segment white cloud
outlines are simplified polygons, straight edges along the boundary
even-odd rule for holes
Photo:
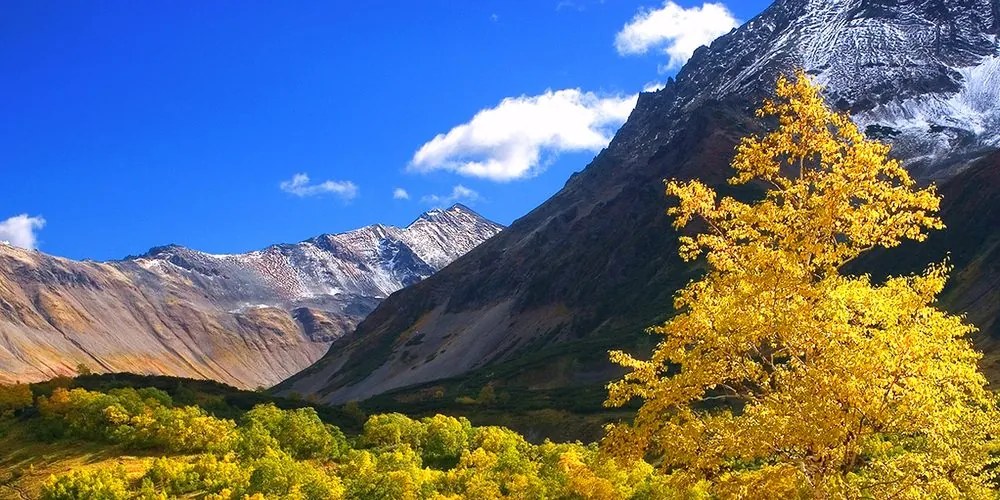
[[[357,197],[359,189],[353,182],[347,181],[333,181],[329,180],[315,184],[310,184],[310,177],[305,173],[297,173],[289,180],[281,182],[279,186],[281,190],[299,197],[304,197],[331,194],[336,196],[345,201],[349,201]]]
[[[479,193],[462,185],[456,185],[448,195],[429,195],[422,198],[422,202],[438,207],[443,207],[450,206],[458,202],[472,203],[481,199]]]
[[[395,188],[393,192],[393,198],[397,200],[406,200],[410,199],[410,195],[405,189],[401,188]]]
[[[479,111],[469,122],[455,127],[445,134],[440,134],[425,144],[415,153],[407,170],[419,172],[445,171],[502,182],[534,176],[544,170],[546,161],[551,161],[562,151],[598,151],[609,143],[614,132],[628,117],[636,103],[637,95],[601,97],[592,92],[584,92],[578,89],[547,91],[543,95],[506,98],[495,107]]]
[[[0,240],[15,246],[29,249],[33,249],[37,248],[37,238],[36,231],[44,227],[46,221],[41,216],[29,216],[25,214],[21,214],[0,222]]]
[[[693,7],[686,9],[669,0],[659,9],[643,9],[616,35],[615,46],[620,55],[645,54],[651,49],[660,49],[670,58],[664,69],[676,69],[683,65],[698,47],[709,44],[718,37],[738,26],[739,22],[723,3],[705,3],[700,7]]]

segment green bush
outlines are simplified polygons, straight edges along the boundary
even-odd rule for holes
[[[303,408],[292,410],[280,410],[272,404],[256,406],[244,416],[242,427],[247,429],[247,433],[243,436],[247,441],[243,444],[243,450],[252,455],[259,456],[267,446],[275,446],[264,435],[269,435],[277,447],[298,459],[325,458],[336,458],[345,452],[348,447],[346,439],[338,428],[324,423],[313,408]]]
[[[272,452],[250,464],[253,470],[250,474],[248,487],[245,492],[247,495],[261,494],[268,498],[303,498],[311,500],[322,500],[342,498],[344,494],[344,489],[339,479],[308,463],[294,460],[291,456],[281,452]]]
[[[214,418],[198,407],[171,408],[169,395],[154,389],[115,389],[106,394],[79,389],[68,390],[57,387],[50,396],[39,398],[38,407],[43,418],[49,422],[48,428],[62,427],[63,433],[74,437],[120,443],[131,449],[162,449],[167,451],[193,453],[206,451],[223,452],[231,450],[235,426],[232,421]]]
[[[50,477],[43,486],[41,490],[41,499],[46,500],[123,500],[131,497],[128,491],[128,481],[124,470],[119,468],[78,471],[66,475]]]
[[[155,460],[144,477],[157,491],[173,496],[178,496],[193,493],[218,493],[224,490],[242,490],[248,487],[249,473],[243,465],[235,461],[232,456],[219,457],[212,454],[202,454],[192,460],[171,458],[160,458]]]
[[[362,446],[381,449],[391,449],[405,444],[414,449],[420,449],[423,429],[419,422],[398,413],[392,413],[371,416],[364,425],[361,440]]]
[[[421,498],[432,497],[439,487],[439,483],[443,476],[441,472],[423,468],[419,454],[404,443],[384,452],[374,452],[363,450],[351,452],[339,472],[344,481],[347,498],[382,499],[411,498]]]
[[[457,464],[463,452],[468,449],[469,444],[474,433],[471,423],[465,418],[456,418],[438,415],[421,419],[421,457],[426,465],[443,470],[451,469]]]
[[[253,421],[245,421],[237,430],[234,449],[242,459],[251,459],[263,457],[270,450],[280,450],[281,446],[278,441],[262,423]]]

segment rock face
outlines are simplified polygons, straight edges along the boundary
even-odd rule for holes
[[[514,391],[536,391],[602,384],[617,374],[605,357],[607,349],[624,347],[644,355],[651,347],[640,331],[671,314],[672,295],[698,272],[676,258],[676,236],[664,211],[669,202],[662,193],[663,178],[700,179],[719,187],[730,174],[728,165],[740,136],[761,131],[751,112],[773,89],[777,77],[801,67],[825,85],[831,103],[850,112],[869,134],[891,141],[916,178],[946,184],[946,210],[969,214],[965,220],[949,215],[955,234],[973,233],[976,226],[996,235],[997,226],[980,224],[987,211],[966,206],[998,199],[978,191],[975,200],[963,201],[969,183],[979,183],[995,166],[982,166],[1000,143],[1000,72],[997,36],[1000,25],[1000,0],[779,0],[755,19],[697,51],[678,76],[658,92],[641,94],[636,109],[611,143],[583,172],[574,175],[559,193],[500,234],[433,277],[390,297],[335,349],[313,366],[279,386],[279,390],[312,393],[334,402],[365,398],[407,386],[476,375]],[[996,237],[956,241],[970,257],[956,269],[956,284],[945,305],[958,311],[977,306],[972,296],[997,275],[980,269],[997,265],[983,257],[995,254]],[[995,331],[996,306],[975,318]],[[999,189],[995,183],[976,186],[980,190]]]
[[[212,255],[177,246],[158,247],[141,256],[107,263],[73,261],[0,244],[0,382],[37,380],[73,373],[81,362],[96,371],[122,371],[213,379],[241,387],[271,386],[310,364],[325,353],[333,341],[350,331],[387,295],[426,278],[502,229],[460,204],[449,209],[429,211],[405,228],[376,225],[345,233],[320,236],[297,244],[279,245],[246,254]]]
[[[697,52],[678,77],[671,107],[676,110],[689,110],[711,100],[728,100],[739,95],[755,102],[772,90],[776,74],[803,67],[820,83],[826,85],[830,104],[853,113],[857,122],[871,134],[892,141],[917,176],[942,180],[952,176],[973,157],[1000,146],[1000,59],[997,48],[1000,13],[997,0],[780,0],[752,21]]]

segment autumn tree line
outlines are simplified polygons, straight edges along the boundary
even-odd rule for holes
[[[844,271],[851,263],[874,249],[889,249],[943,227],[938,214],[940,199],[934,187],[917,185],[886,145],[866,137],[847,116],[827,107],[820,88],[801,72],[778,81],[775,95],[756,114],[772,130],[743,140],[736,151],[730,183],[756,185],[764,194],[752,202],[725,197],[698,181],[667,181],[666,193],[677,201],[669,210],[680,233],[681,257],[703,262],[708,271],[676,294],[674,317],[649,331],[661,339],[651,356],[612,351],[610,359],[627,369],[627,375],[609,385],[608,407],[643,402],[634,418],[610,426],[599,444],[533,444],[504,427],[473,427],[466,419],[438,416],[415,420],[396,414],[371,416],[359,436],[349,437],[319,419],[313,409],[283,410],[267,405],[254,408],[237,421],[217,418],[196,407],[174,407],[166,394],[148,389],[95,392],[61,389],[35,400],[20,387],[0,390],[0,405],[30,405],[38,411],[39,428],[68,436],[164,452],[140,478],[112,469],[53,476],[43,489],[45,498],[157,498],[197,495],[214,498],[995,498],[998,425],[997,398],[976,365],[981,357],[969,341],[976,328],[962,317],[940,310],[936,303],[951,270],[947,262],[930,263],[924,272],[879,281]]]
[[[43,499],[161,499],[194,495],[208,499],[281,498],[317,499],[362,498],[661,498],[664,477],[643,461],[624,466],[601,455],[597,445],[543,443],[535,446],[513,431],[498,427],[473,427],[467,419],[439,415],[416,420],[397,413],[370,416],[359,435],[348,439],[337,427],[324,423],[311,407],[284,411],[270,404],[256,406],[237,421],[217,418],[194,406],[174,406],[168,394],[156,389],[113,389],[106,393],[77,389],[56,388],[50,396],[41,396],[32,404],[30,397],[16,411],[38,411],[34,430],[42,439],[97,441],[119,446],[123,452],[163,452],[140,477],[130,476],[124,469],[111,467],[85,469],[50,478],[41,491]],[[0,392],[20,391],[28,386],[12,386]]]

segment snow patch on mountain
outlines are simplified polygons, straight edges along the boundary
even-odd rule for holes
[[[962,88],[956,93],[931,93],[916,97],[882,104],[871,110],[854,115],[855,121],[862,127],[870,130],[874,127],[889,136],[884,138],[892,140],[898,149],[906,154],[908,164],[915,165],[934,162],[936,158],[948,155],[958,149],[994,149],[1000,147],[1000,56],[990,56],[979,65],[954,69],[961,76]],[[953,173],[949,168],[933,173],[928,177],[939,178]]]
[[[770,94],[777,76],[803,67],[822,86],[832,105],[853,114],[859,124],[879,139],[890,141],[911,170],[920,178],[941,180],[954,175],[975,158],[1000,145],[1000,49],[996,40],[1000,29],[1000,0],[779,0],[756,18],[697,52],[678,76],[675,85],[669,85],[660,93],[674,101],[665,103],[669,108],[691,110],[708,101],[756,101]]]
[[[885,104],[856,116],[857,121],[864,125],[883,125],[902,131],[926,131],[933,127],[949,127],[962,128],[982,137],[984,143],[994,146],[1000,145],[1000,75],[1000,57],[992,56],[977,66],[955,69],[962,77],[962,89],[956,93],[935,93]]]
[[[295,244],[278,245],[242,254],[209,254],[173,245],[153,249],[146,255],[118,263],[125,266],[133,264],[162,278],[194,283],[209,291],[211,297],[231,310],[246,310],[249,303],[256,307],[276,307],[288,309],[305,305],[332,308],[349,307],[354,297],[381,299],[402,288],[424,279],[500,231],[503,227],[485,219],[465,206],[457,205],[449,209],[427,212],[405,228],[377,224],[345,233],[324,235]]]

